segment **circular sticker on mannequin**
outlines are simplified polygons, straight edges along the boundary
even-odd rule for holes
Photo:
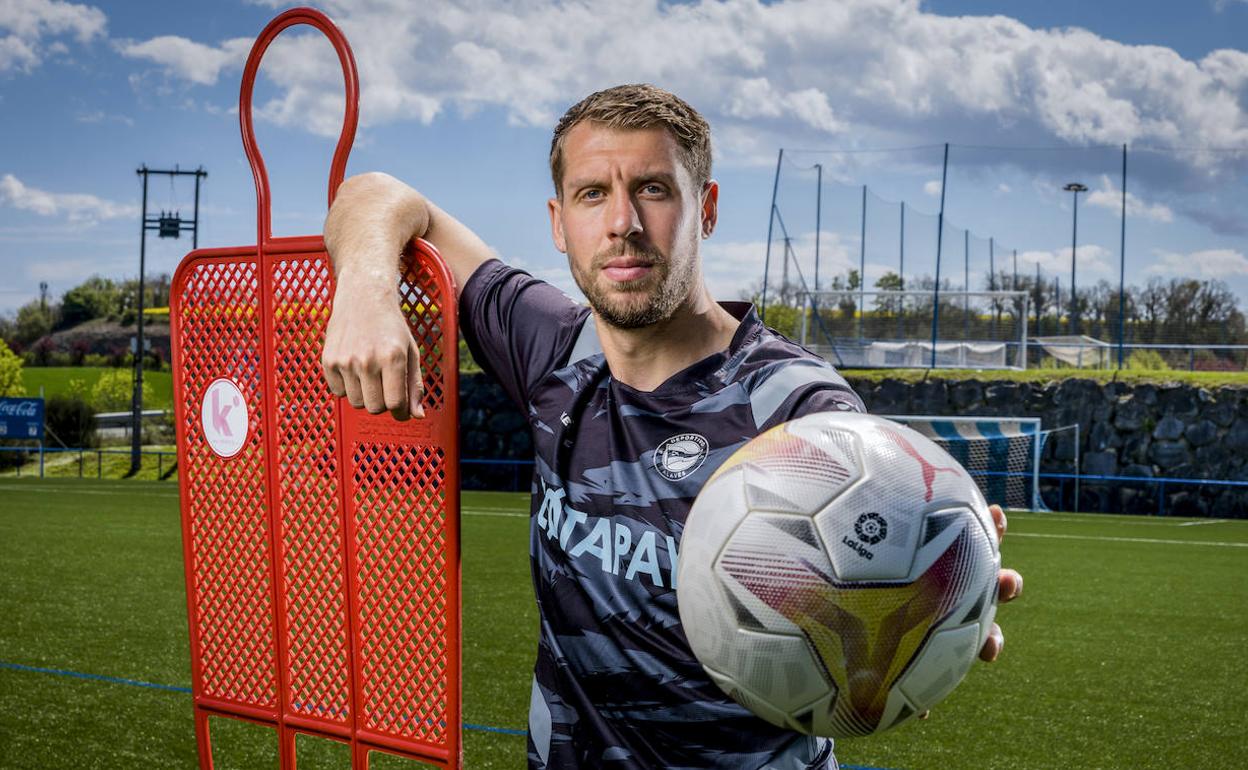
[[[248,411],[240,388],[230,379],[220,378],[213,381],[206,390],[201,405],[201,420],[203,432],[212,451],[223,458],[232,457],[240,451],[244,444],[248,433]]]

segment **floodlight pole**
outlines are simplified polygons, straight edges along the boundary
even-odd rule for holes
[[[1118,370],[1124,367],[1125,318],[1125,241],[1127,205],[1127,146],[1124,142],[1122,149],[1122,190],[1120,246],[1120,276]]]
[[[858,312],[858,336],[861,341],[863,337],[863,327],[865,311],[863,305],[865,301],[865,251],[866,229],[867,199],[868,188],[864,183],[862,190],[861,226],[860,235],[860,257],[859,286],[860,294]]]
[[[904,275],[905,241],[905,203],[903,199],[900,203],[899,250],[899,262],[898,283],[899,291],[905,291]],[[903,338],[904,334],[903,318],[904,314],[904,295],[900,295],[897,307],[898,324],[897,335],[899,340]]]
[[[816,206],[815,258],[814,265],[814,291],[817,296],[820,287],[819,280],[820,256],[821,220],[822,164],[815,164],[817,175]]]
[[[773,184],[773,192],[769,212],[768,237],[765,253],[765,261],[763,281],[760,304],[760,320],[765,323],[766,315],[767,288],[769,273],[771,247],[776,209],[776,203],[783,156],[783,148],[779,148],[775,176]]]
[[[949,143],[944,144],[944,158],[942,170],[941,195],[940,207],[938,219],[938,230],[934,292],[932,331],[932,346],[930,364],[930,368],[936,368],[936,350],[938,333],[940,274],[943,236],[943,229],[949,148]]]
[[[1071,273],[1070,296],[1070,323],[1072,336],[1079,334],[1079,325],[1077,292],[1076,273],[1077,216],[1078,206],[1078,194],[1089,190],[1085,185],[1076,182],[1067,184],[1063,189],[1072,193],[1073,197]]]
[[[963,341],[969,340],[970,332],[969,291],[969,228],[964,231],[964,332]]]
[[[142,448],[141,424],[142,410],[143,363],[145,356],[144,322],[146,233],[150,230],[157,230],[160,237],[178,237],[181,232],[188,231],[192,233],[193,249],[197,248],[198,236],[200,182],[208,175],[202,166],[193,171],[182,171],[177,166],[172,170],[149,169],[145,164],[135,171],[142,179],[142,198],[139,283],[138,288],[132,402],[131,475],[137,474],[141,468]],[[184,223],[176,213],[172,216],[162,210],[160,217],[149,217],[147,213],[148,184],[150,175],[164,175],[172,179],[181,176],[193,176],[195,181],[194,216],[192,223]]]
[[[905,203],[903,199],[900,204],[899,252],[899,288],[904,291],[905,287],[904,280],[905,238]]]

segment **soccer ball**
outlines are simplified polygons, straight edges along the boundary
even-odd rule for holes
[[[987,503],[968,473],[940,447],[911,429],[871,415],[829,411],[779,425],[742,446],[711,476],[694,503],[683,531],[677,578],[679,614],[691,648],[711,678],[734,699],[772,724],[820,736],[863,736],[889,729],[921,713],[947,696],[967,673],[989,633],[996,610],[999,545]]]

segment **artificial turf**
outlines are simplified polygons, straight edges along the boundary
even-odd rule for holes
[[[1098,515],[1014,514],[1004,546],[1005,562],[1026,575],[1026,594],[999,614],[1008,642],[999,663],[978,666],[930,718],[873,738],[841,741],[837,753],[843,764],[882,768],[1236,768],[1248,766],[1242,731],[1248,688],[1243,659],[1248,639],[1248,521],[1218,522]],[[189,668],[176,489],[173,483],[6,479],[0,482],[0,768],[193,768],[195,749],[189,694]],[[518,768],[524,765],[524,737],[476,728],[524,729],[537,622],[528,575],[526,497],[517,494],[465,493],[463,525],[464,667],[465,767]],[[264,728],[218,719],[213,724],[217,768],[276,768],[275,740]],[[348,759],[338,745],[300,738],[300,768],[344,768]],[[413,762],[378,758],[374,768],[415,767]],[[69,672],[125,680],[83,679]]]

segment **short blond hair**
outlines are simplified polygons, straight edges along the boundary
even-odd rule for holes
[[[630,84],[617,86],[591,94],[569,109],[555,127],[550,150],[550,167],[556,195],[562,197],[561,185],[563,173],[563,142],[566,135],[574,126],[582,122],[591,122],[615,129],[646,129],[660,126],[668,130],[677,142],[682,162],[699,188],[710,181],[712,156],[709,124],[692,106],[670,92],[649,84]]]

